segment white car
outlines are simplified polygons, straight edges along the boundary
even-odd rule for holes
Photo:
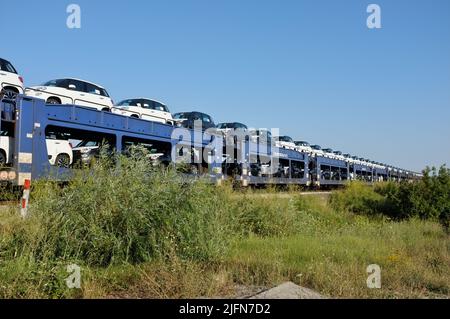
[[[24,92],[23,77],[19,76],[16,70],[12,64],[8,61],[4,59],[0,58],[0,91],[4,94],[3,99],[12,101],[16,101],[15,100],[18,94],[23,94]]]
[[[319,145],[313,145],[311,146],[312,150],[312,154],[315,156],[325,156],[325,153]]]
[[[296,148],[296,150],[300,152],[308,153],[312,153],[313,150],[308,142],[304,141],[297,141],[295,142]]]
[[[26,88],[25,93],[27,95],[45,100],[47,104],[65,104],[91,107],[101,111],[110,111],[113,106],[113,102],[108,93],[103,87],[92,83],[81,80],[69,78],[52,80],[45,83],[41,86]]]
[[[279,136],[276,140],[276,146],[280,148],[290,149],[295,150],[296,148],[296,146],[292,138],[288,136]]]
[[[46,143],[48,154],[48,158],[51,165],[61,167],[68,168],[73,162],[73,158],[72,147],[68,140],[61,134],[49,133],[46,138]],[[0,132],[0,166],[12,164],[13,158],[13,152],[15,140],[13,137],[7,136],[5,131]]]
[[[330,148],[325,148],[327,149],[322,149],[322,150],[325,154],[325,156],[330,158],[335,159],[336,157],[333,150]]]
[[[12,152],[14,148],[14,139],[9,137],[7,132],[5,131],[0,131],[0,167],[9,164],[11,164],[13,155]]]
[[[169,109],[166,105],[160,102],[151,99],[143,98],[137,98],[133,99],[129,99],[121,101],[117,105],[113,107],[112,112],[118,114],[133,117],[140,118],[146,120],[170,124],[173,124],[173,119]]]
[[[73,163],[73,152],[71,143],[69,141],[69,136],[63,133],[55,132],[48,132],[46,135],[46,143],[49,161],[52,166],[56,166],[60,167],[67,168]]]

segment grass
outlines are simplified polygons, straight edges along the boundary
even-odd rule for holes
[[[366,217],[332,212],[304,211],[300,220],[300,227],[297,234],[284,238],[265,238],[253,237],[245,239],[235,246],[228,260],[235,281],[255,285],[271,285],[288,280],[316,290],[330,297],[377,298],[449,297],[450,293],[450,240],[438,223],[425,221],[413,220],[396,223],[384,220],[376,220]],[[369,264],[379,264],[382,269],[382,289],[368,289],[366,285],[367,274],[366,269]]]
[[[72,182],[63,188],[50,182],[36,183],[32,192],[31,217],[23,221],[15,209],[0,210],[0,298],[161,298],[234,297],[236,285],[270,287],[288,280],[315,290],[329,297],[346,298],[379,298],[450,297],[450,238],[438,221],[413,219],[393,221],[371,211],[361,214],[374,195],[365,189],[341,191],[331,196],[298,196],[298,189],[290,189],[281,196],[276,190],[235,192],[229,186],[213,187],[204,181],[188,182],[175,172],[151,169],[143,158],[120,157],[112,164],[101,160],[94,168],[80,172]],[[82,268],[82,289],[68,289],[65,283],[67,266],[74,263]],[[367,266],[375,263],[382,267],[382,289],[372,290],[366,287]]]

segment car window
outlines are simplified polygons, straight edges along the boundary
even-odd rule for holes
[[[91,94],[98,95],[102,95],[102,90],[98,86],[88,83],[86,83],[85,85],[86,91],[84,92]]]
[[[46,135],[46,139],[55,140],[69,140],[70,136],[70,135],[65,133],[59,132],[47,132]]]
[[[95,147],[99,146],[99,142],[97,141],[92,141],[86,140],[81,142],[75,147]]]
[[[153,109],[158,110],[158,111],[169,112],[167,107],[164,105],[158,102],[155,102],[154,100],[153,105]]]
[[[120,106],[137,106],[141,107],[141,105],[140,100],[130,99],[122,101],[117,105]]]
[[[100,96],[101,95],[105,97],[110,97],[108,92],[104,89],[103,88],[99,88],[100,92]]]
[[[84,82],[76,80],[70,79],[68,79],[67,82],[67,88],[74,91],[82,92],[86,92],[86,87]],[[70,87],[74,86],[73,87],[73,88]]]
[[[145,99],[143,100],[139,100],[139,104],[138,102],[137,106],[147,109],[152,109],[153,107],[153,101],[149,100],[145,100]]]
[[[293,142],[292,138],[285,136],[283,136],[279,138],[280,141],[285,142]]]
[[[17,74],[17,72],[10,62],[6,61],[7,60],[0,59],[0,70],[5,71],[10,73],[14,73]]]
[[[189,114],[187,113],[177,113],[173,115],[173,118],[176,119],[185,119],[189,118]]]
[[[68,80],[64,80],[59,79],[55,80],[51,80],[43,84],[42,86],[54,87],[67,88],[68,88],[67,81]]]
[[[194,113],[192,116],[192,120],[195,121],[202,121],[202,117],[201,114],[197,113]]]
[[[208,123],[212,123],[212,121],[211,117],[205,114],[203,114],[202,117],[203,122]]]

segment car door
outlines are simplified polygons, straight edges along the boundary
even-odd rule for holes
[[[155,102],[151,100],[144,99],[140,101],[143,109],[142,112],[142,119],[143,119],[165,123],[166,122],[163,115],[160,112],[156,110]]]
[[[85,106],[92,107],[92,103],[90,102],[86,93],[86,87],[84,82],[82,81],[72,79],[68,79],[66,82],[67,88],[70,92],[68,95],[74,100],[74,104],[82,106]]]
[[[153,105],[152,110],[154,115],[163,120],[164,123],[171,119],[171,115],[166,106],[161,103],[154,101],[153,100]]]
[[[85,93],[84,97],[86,98],[87,103],[91,104],[88,106],[91,106],[101,110],[102,109],[106,107],[110,107],[109,103],[108,102],[108,98],[102,95],[102,89],[99,87],[93,84],[89,83],[85,83]]]

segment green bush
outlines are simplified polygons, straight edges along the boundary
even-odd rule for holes
[[[41,182],[34,185],[30,210],[31,217],[25,223],[20,223],[9,238],[0,242],[0,251],[3,256],[9,258],[19,255],[24,255],[36,261],[42,262],[61,259],[77,261],[89,265],[102,266],[126,262],[137,263],[174,255],[182,258],[198,260],[207,260],[221,256],[229,241],[227,218],[229,210],[223,194],[220,190],[201,180],[194,182],[185,180],[173,170],[163,170],[152,167],[144,157],[130,157],[119,156],[115,159],[101,158],[92,168],[79,171],[70,183],[64,187],[48,181]]]
[[[443,166],[438,170],[435,168],[427,168],[423,173],[424,177],[421,180],[413,182],[407,181],[399,183],[388,182],[376,184],[373,188],[369,186],[359,183],[351,183],[342,191],[333,192],[330,201],[333,207],[338,210],[346,210],[357,213],[372,214],[381,214],[398,220],[402,219],[415,217],[423,219],[440,220],[443,225],[448,229],[450,222],[450,170]]]
[[[344,190],[333,192],[330,197],[330,205],[336,210],[341,211],[345,210],[353,213],[373,215],[379,213],[379,209],[384,203],[384,197],[373,191],[373,189],[362,182],[356,181],[347,184]]]
[[[233,225],[234,233],[243,236],[254,235],[262,237],[279,236],[284,236],[292,234],[296,232],[298,224],[298,212],[292,200],[280,201],[275,201],[271,198],[262,196],[258,198],[247,196],[233,200],[233,208],[231,212],[232,218],[231,224]]]

